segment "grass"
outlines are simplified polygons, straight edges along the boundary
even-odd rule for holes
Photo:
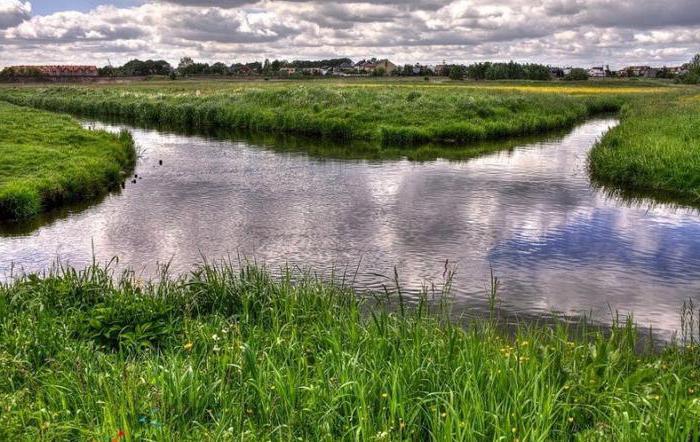
[[[686,346],[671,345],[660,352],[639,351],[638,333],[630,322],[615,325],[606,333],[586,331],[575,340],[564,326],[520,326],[508,334],[490,320],[473,320],[460,327],[447,320],[444,308],[429,312],[429,302],[391,310],[360,298],[350,290],[291,271],[276,279],[259,267],[205,266],[179,278],[146,284],[127,273],[115,279],[107,267],[93,266],[81,272],[67,267],[44,276],[28,275],[0,288],[0,440],[530,440],[698,440],[700,436],[700,354],[694,340]]]
[[[395,82],[355,83],[322,82],[248,83],[218,82],[167,82],[104,86],[52,87],[7,87],[0,89],[0,100],[51,110],[95,116],[114,117],[133,122],[159,124],[174,127],[214,129],[218,128],[317,136],[332,140],[363,140],[391,146],[417,145],[430,142],[460,144],[476,141],[542,133],[571,126],[581,119],[600,112],[618,110],[624,101],[623,96],[644,93],[657,93],[662,87],[608,87],[605,93],[582,93],[579,87],[553,87],[544,92],[540,87],[506,84],[486,87]]]
[[[626,105],[621,116],[621,124],[607,133],[600,142],[591,152],[589,161],[591,174],[596,181],[614,189],[622,189],[623,193],[646,194],[696,205],[700,204],[700,92],[696,88],[693,93],[658,96]]]
[[[127,132],[115,135],[100,131],[91,131],[84,129],[70,117],[12,105],[0,102],[0,159],[0,220],[21,220],[37,216],[41,212],[68,202],[88,200],[103,193],[119,184],[122,179],[121,173],[135,165],[135,151],[133,141]]]

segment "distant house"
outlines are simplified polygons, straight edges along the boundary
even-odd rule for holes
[[[652,68],[649,66],[629,66],[620,71],[620,76],[635,77],[641,77],[646,76],[646,72]],[[624,71],[624,76],[623,74]]]
[[[302,72],[307,75],[325,75],[327,71],[327,69],[319,67],[310,67],[308,68],[304,68],[303,67]]]
[[[352,74],[356,72],[355,66],[349,62],[343,62],[343,63],[335,67],[331,70],[332,75],[341,76],[346,76]]]
[[[379,69],[383,69],[385,75],[390,75],[397,67],[396,65],[387,59],[383,59],[378,61],[376,66],[375,71]]]
[[[643,76],[647,78],[657,78],[658,75],[661,71],[661,69],[655,68],[649,68],[644,72]]]
[[[298,70],[294,67],[283,67],[279,69],[279,73],[283,75],[294,75],[297,71]]]
[[[597,67],[593,67],[588,70],[588,76],[592,78],[602,78],[606,77],[606,71],[604,67],[600,66],[595,66]]]
[[[23,65],[21,66],[13,66],[8,69],[9,74],[15,77],[22,78],[46,78],[50,79],[71,78],[98,77],[98,70],[96,66],[80,65],[37,65],[35,66]]]
[[[438,76],[447,76],[449,73],[450,66],[444,62],[441,64],[439,64],[435,66],[433,72]]]
[[[244,76],[248,76],[252,75],[256,73],[254,69],[250,66],[241,64],[233,64],[229,70],[232,74],[237,75]]]
[[[377,63],[372,61],[364,61],[364,60],[359,62],[355,65],[355,69],[360,73],[373,73],[377,66]]]
[[[390,75],[397,67],[396,65],[387,59],[378,60],[374,59],[367,61],[364,60],[359,62],[355,65],[355,70],[359,73],[370,74],[375,74],[379,69],[383,69],[384,75]]]

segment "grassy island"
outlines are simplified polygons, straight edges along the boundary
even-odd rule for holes
[[[127,131],[117,135],[101,131],[93,131],[82,128],[77,121],[68,116],[26,108],[0,102],[0,183],[0,220],[17,220],[31,218],[48,209],[69,202],[86,200],[104,193],[121,182],[123,172],[132,168],[136,157],[133,140]]]
[[[147,284],[127,274],[117,280],[104,267],[94,266],[80,272],[69,268],[44,276],[28,275],[0,288],[0,439],[5,440],[556,440],[698,440],[700,434],[700,352],[694,341],[656,351],[640,349],[637,330],[629,323],[616,325],[605,333],[589,331],[575,337],[563,326],[522,325],[507,333],[489,319],[472,320],[458,327],[437,312],[428,312],[427,305],[387,309],[362,300],[350,290],[295,273],[275,279],[262,269],[205,266],[180,278]]]

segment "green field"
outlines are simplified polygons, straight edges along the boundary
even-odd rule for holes
[[[393,309],[393,314],[346,289],[291,272],[277,280],[261,269],[245,267],[240,272],[226,266],[201,268],[186,276],[151,285],[129,276],[116,281],[100,266],[78,272],[69,268],[45,277],[28,276],[0,288],[0,440],[105,440],[123,435],[129,440],[335,440],[697,440],[700,435],[700,355],[697,345],[668,347],[660,353],[642,349],[639,333],[631,325],[618,324],[606,333],[522,325],[507,333],[489,319],[467,321],[464,327],[452,324],[435,305],[429,314],[427,304]]]
[[[131,169],[135,162],[135,149],[130,135],[126,132],[116,135],[83,129],[76,121],[69,117],[0,102],[0,176],[0,220],[15,220],[31,218],[43,211],[68,202],[87,200],[104,193],[121,182],[123,171]]]

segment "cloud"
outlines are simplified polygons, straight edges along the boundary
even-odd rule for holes
[[[22,2],[18,0],[0,0],[0,30],[13,27],[30,18],[31,11],[31,6],[30,2]]]
[[[32,62],[35,57],[60,62],[113,59],[116,64],[134,57],[156,57],[176,61],[185,54],[202,61],[227,61],[269,58],[319,58],[345,56],[357,59],[374,56],[388,57],[399,63],[417,62],[434,63],[443,60],[462,62],[485,60],[515,60],[559,64],[593,65],[605,62],[613,66],[631,63],[654,63],[675,64],[684,61],[700,48],[700,9],[695,4],[697,0],[646,0],[643,5],[627,0],[403,0],[325,1],[291,0],[152,0],[133,7],[101,6],[89,11],[64,11],[44,16],[30,17],[31,4],[14,0],[0,0],[0,40],[3,46],[3,63]]]

